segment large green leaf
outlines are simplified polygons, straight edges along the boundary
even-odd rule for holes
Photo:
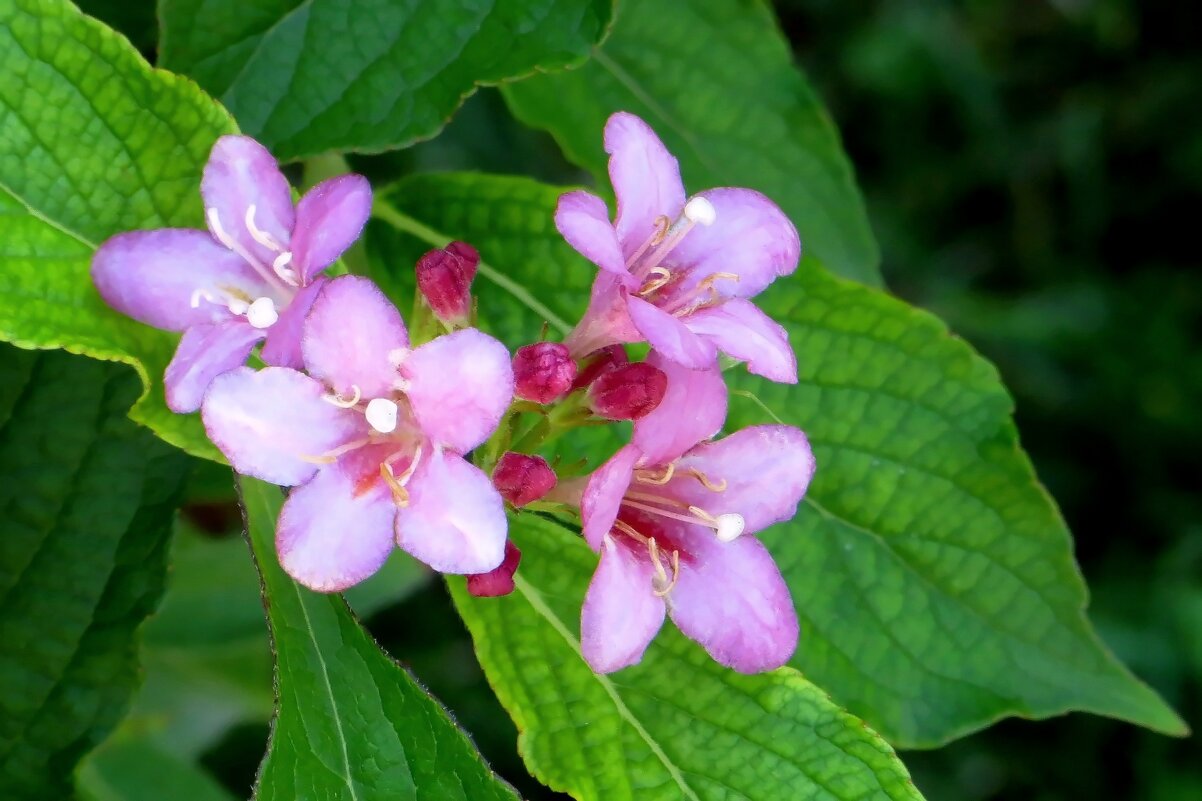
[[[1073,559],[1069,532],[1017,442],[1009,398],[995,370],[932,316],[876,291],[814,270],[780,282],[762,299],[764,308],[788,328],[800,364],[800,385],[791,388],[749,377],[741,367],[727,373],[736,388],[755,392],[766,406],[735,395],[728,427],[780,419],[805,429],[813,442],[819,465],[816,479],[796,519],[764,534],[792,588],[804,630],[794,665],[899,746],[934,746],[1010,714],[1039,718],[1077,709],[1118,717],[1173,734],[1185,726],[1155,694],[1131,675],[1098,640],[1084,614],[1087,591]],[[521,288],[518,295],[481,283],[481,310],[503,309],[497,320],[508,335],[510,320],[530,327],[548,311],[571,321],[587,300],[574,289],[594,274],[556,242],[550,219],[559,190],[505,177],[455,174],[410,178],[383,196],[379,215],[412,238],[460,237],[478,246],[490,272]],[[545,306],[544,311],[516,310],[528,295]],[[383,247],[404,243],[376,237]]]
[[[584,663],[577,631],[581,601],[597,558],[573,531],[526,514],[513,522],[511,533],[524,555],[515,593],[503,599],[477,599],[468,594],[461,578],[450,580],[453,597],[470,630],[487,676],[520,730],[519,748],[531,772],[540,780],[581,800],[738,799],[752,801],[785,799],[920,799],[905,769],[887,744],[863,723],[837,707],[828,696],[790,668],[748,677],[723,668],[674,630],[665,630],[642,664],[612,676],[597,675]]]
[[[612,0],[406,0],[402,2],[345,0],[160,0],[162,65],[189,74],[230,109],[245,132],[263,141],[284,159],[335,150],[378,151],[405,146],[436,134],[467,96],[480,86],[581,62],[607,29],[612,13]]]
[[[767,3],[754,0],[622,0],[612,34],[581,69],[532,78],[504,87],[503,93],[516,115],[527,124],[550,131],[571,160],[592,171],[599,185],[608,187],[602,132],[607,116],[618,109],[634,112],[646,119],[680,160],[685,184],[692,192],[713,186],[751,186],[777,201],[799,229],[806,251],[842,276],[880,285],[879,255],[852,172],[831,119],[798,67]]]
[[[72,769],[81,756],[97,744],[120,718],[138,681],[136,629],[153,608],[162,589],[172,516],[189,460],[128,420],[125,413],[137,393],[137,381],[127,369],[61,353],[38,354],[0,345],[0,799],[64,798],[69,794]]]
[[[267,755],[261,766],[256,791],[257,800],[319,798],[334,801],[397,801],[404,798],[474,801],[516,798],[510,788],[492,774],[463,732],[456,727],[443,708],[418,685],[411,675],[386,655],[357,622],[340,596],[317,594],[299,586],[280,569],[274,547],[275,522],[284,497],[279,488],[250,479],[240,479],[250,541],[263,584],[276,660],[277,712]]]
[[[88,278],[91,253],[106,237],[124,230],[170,225],[199,227],[203,222],[198,189],[201,170],[214,139],[235,129],[226,112],[185,79],[151,69],[125,39],[80,13],[65,0],[3,0],[0,4],[0,152],[0,339],[35,348],[63,348],[99,358],[127,362],[139,372],[148,391],[130,413],[169,441],[201,456],[220,458],[204,436],[197,417],[175,415],[167,410],[159,380],[179,337],[123,318],[104,305]]]

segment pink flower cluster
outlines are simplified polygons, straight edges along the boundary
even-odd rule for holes
[[[109,305],[146,323],[184,333],[164,380],[169,407],[184,414],[199,409],[209,436],[238,472],[290,488],[275,538],[282,566],[300,582],[318,591],[340,591],[375,573],[396,545],[440,572],[468,574],[468,590],[482,597],[512,592],[521,553],[507,538],[506,507],[580,516],[583,538],[600,557],[581,612],[584,659],[600,673],[637,663],[667,616],[722,664],[744,672],[766,671],[786,662],[797,645],[798,623],[787,587],[756,531],[793,516],[814,472],[814,458],[803,432],[785,425],[755,426],[715,439],[726,421],[727,395],[719,353],[773,381],[796,382],[796,363],[785,331],[748,300],[797,266],[801,246],[796,230],[775,204],[753,190],[721,188],[686,197],[676,161],[642,119],[618,112],[606,124],[605,141],[618,210],[612,223],[604,200],[581,190],[561,196],[554,223],[569,243],[599,268],[587,311],[565,341],[529,343],[513,353],[475,327],[471,287],[480,255],[463,242],[430,252],[415,265],[422,319],[447,332],[429,339],[430,324],[408,329],[392,302],[367,278],[320,276],[360,235],[372,208],[367,180],[350,174],[317,185],[294,206],[290,188],[269,153],[248,137],[222,137],[214,147],[201,187],[209,230],[168,229],[121,234],[102,245],[93,261],[93,280]],[[589,475],[575,475],[535,453],[545,442],[578,426],[633,420],[631,441]],[[649,356],[632,363],[624,345],[649,342]],[[244,366],[257,344],[261,370]]]

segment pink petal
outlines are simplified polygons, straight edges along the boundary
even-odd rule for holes
[[[685,321],[690,330],[712,341],[718,349],[735,359],[746,362],[750,372],[781,383],[797,383],[796,357],[788,341],[788,332],[748,300],[732,298],[716,306],[706,308],[689,315]]]
[[[367,278],[348,275],[330,280],[314,301],[303,326],[302,349],[305,365],[310,373],[344,397],[352,395],[356,386],[365,401],[392,395],[399,377],[395,359],[403,355],[408,345],[408,335],[400,314],[388,298]]]
[[[627,310],[633,323],[654,349],[673,362],[694,369],[710,368],[716,364],[717,350],[713,343],[696,335],[679,319],[640,298],[629,296],[627,300]]]
[[[360,453],[351,452],[334,464],[321,468],[312,480],[291,492],[280,513],[276,538],[276,546],[282,568],[301,584],[320,592],[337,592],[359,583],[373,574],[383,565],[393,548],[393,523],[397,510],[387,485],[379,478],[379,461],[366,474]]]
[[[488,572],[498,567],[504,559],[507,525],[502,499],[483,472],[456,454],[434,450],[427,444],[421,456],[418,469],[406,487],[410,495],[408,505],[398,509],[395,532],[397,545],[435,570],[447,573],[475,574]]]
[[[620,504],[631,482],[634,468],[642,455],[638,448],[633,445],[627,445],[620,450],[589,477],[581,499],[581,512],[585,541],[595,550],[599,550],[603,539],[610,531],[618,515]]]
[[[513,397],[514,379],[509,353],[499,341],[475,329],[465,329],[438,338],[415,349],[402,364],[401,373],[410,383],[406,393],[421,430],[435,442],[461,453],[467,452],[486,440],[493,432]]]
[[[649,644],[662,625],[665,613],[665,602],[653,592],[654,570],[649,560],[607,535],[601,546],[601,556],[583,603],[581,618],[581,645],[584,659],[596,673],[608,673],[639,662]]]
[[[572,247],[602,269],[618,276],[625,285],[632,285],[636,282],[627,269],[625,259],[603,200],[585,191],[574,191],[562,195],[559,199],[555,214],[555,226]]]
[[[702,645],[717,662],[743,673],[756,673],[780,667],[789,660],[796,648],[799,634],[798,620],[787,586],[767,549],[755,537],[745,536],[724,545],[703,528],[683,525],[675,531],[689,557],[682,565],[677,582],[669,594],[669,612],[674,622],[685,635]]]
[[[325,389],[318,381],[288,368],[269,367],[259,371],[241,367],[216,377],[211,384],[202,406],[202,418],[209,436],[238,472],[280,485],[291,486],[303,483],[313,476],[319,465],[318,458],[341,445],[366,434],[362,413],[333,406],[322,399]]]
[[[626,258],[632,256],[657,230],[656,221],[661,215],[673,220],[680,214],[686,200],[677,161],[645,122],[633,114],[618,111],[607,120],[604,135],[605,151],[610,154],[609,174],[618,202],[615,228]]]
[[[737,513],[744,517],[746,533],[754,533],[770,525],[793,517],[815,471],[815,461],[805,434],[792,426],[765,425],[745,428],[718,441],[703,443],[690,450],[677,465],[678,478],[673,480],[667,489],[672,496],[704,509],[711,514]],[[684,477],[688,469],[695,469],[705,475],[711,484],[727,486],[720,493],[709,490],[699,481]]]
[[[250,137],[227,135],[217,139],[204,170],[200,189],[206,212],[206,220],[215,237],[227,236],[265,265],[270,265],[279,253],[253,238],[246,222],[248,209],[254,205],[254,226],[270,235],[282,248],[287,249],[295,220],[290,186],[278,167],[277,162],[263,146]],[[213,227],[212,218],[215,214],[222,232]]]
[[[101,297],[114,309],[148,325],[167,330],[182,331],[194,325],[217,322],[233,316],[218,295],[220,287],[231,287],[252,298],[267,294],[263,281],[245,261],[217,243],[204,231],[189,229],[158,229],[119,234],[105,241],[94,255],[91,267],[92,278]],[[199,295],[198,290],[206,291],[220,302],[210,302]]]
[[[716,367],[705,370],[692,370],[671,362],[653,350],[646,361],[667,374],[667,390],[657,408],[634,424],[633,442],[645,455],[645,463],[649,465],[664,465],[673,461],[700,441],[708,439],[718,432],[726,417],[728,396],[726,386],[721,374]]]
[[[581,320],[565,339],[564,343],[575,358],[582,358],[606,346],[629,342],[639,342],[644,338],[634,326],[628,314],[621,281],[617,276],[603,271],[598,273],[591,289],[589,305]]]
[[[279,318],[267,331],[267,339],[260,353],[262,359],[267,365],[287,367],[299,370],[304,368],[302,349],[303,326],[305,318],[326,282],[326,278],[320,278],[301,288],[287,305],[279,313]]]
[[[360,236],[371,212],[372,196],[370,184],[362,175],[347,174],[326,180],[313,187],[302,198],[296,208],[296,219],[291,242],[293,257],[291,265],[305,283],[340,257]]]
[[[193,326],[185,332],[164,377],[167,405],[173,411],[184,415],[199,410],[205,392],[214,378],[244,364],[255,344],[263,338],[264,331],[253,327],[242,318],[233,318],[218,323]]]
[[[750,189],[718,188],[699,193],[714,205],[717,217],[711,226],[695,226],[673,250],[670,260],[676,267],[691,267],[690,282],[697,282],[714,273],[732,273],[740,276],[738,281],[718,280],[714,287],[724,296],[751,297],[764,290],[775,278],[793,273],[800,257],[801,245],[796,229],[776,204],[761,194]]]

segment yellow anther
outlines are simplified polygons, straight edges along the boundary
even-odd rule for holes
[[[662,474],[658,475],[654,470],[644,469],[636,470],[635,473],[636,480],[642,483],[658,485],[666,484],[674,475],[676,467],[675,462],[668,464],[664,469]]]
[[[719,483],[715,484],[702,472],[696,468],[689,468],[687,472],[697,480],[707,489],[716,492],[722,492],[726,490],[728,486],[727,481],[723,478]]]
[[[357,405],[361,399],[361,391],[358,385],[352,385],[352,398],[346,399],[335,393],[327,394],[322,396],[323,400],[335,406],[342,408],[351,408]]]

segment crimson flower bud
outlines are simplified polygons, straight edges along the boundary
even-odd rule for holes
[[[515,395],[520,398],[542,404],[552,403],[571,390],[576,375],[577,367],[566,346],[560,343],[541,342],[523,346],[517,350],[513,359],[513,368],[515,383]]]
[[[557,478],[555,472],[541,456],[522,454],[510,451],[503,454],[492,472],[492,481],[499,494],[507,501],[516,507],[524,506],[543,497],[556,486]]]
[[[452,242],[444,249],[432,250],[421,257],[416,266],[416,277],[419,290],[437,317],[448,325],[467,323],[471,305],[470,287],[479,263],[479,255],[473,247],[461,242]]]
[[[604,372],[591,384],[587,393],[590,407],[596,415],[613,420],[637,420],[654,410],[662,400],[667,387],[667,375],[654,366],[644,363],[635,363],[615,367]]]
[[[467,588],[470,594],[477,597],[494,597],[507,595],[513,591],[515,585],[513,578],[521,558],[521,551],[508,540],[505,545],[505,554],[502,564],[493,570],[486,573],[467,575]]]
[[[610,345],[594,352],[587,357],[572,386],[573,390],[585,387],[592,383],[597,377],[607,370],[627,364],[629,360],[625,348],[621,345]]]

